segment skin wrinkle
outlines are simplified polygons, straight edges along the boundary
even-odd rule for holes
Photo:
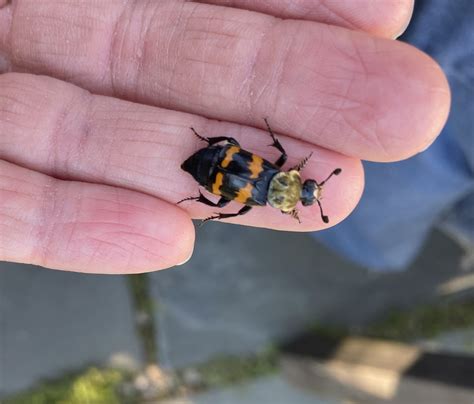
[[[356,65],[361,66],[363,71],[364,76],[364,80],[368,82],[369,80],[370,74],[375,74],[372,72],[370,72],[369,68],[364,59],[358,45],[354,39],[353,38],[351,39],[352,47],[355,52],[357,64]]]
[[[64,18],[67,16],[61,16],[59,17],[50,15],[45,13],[45,14],[38,13],[35,17],[51,22],[56,22],[56,21],[68,24],[70,28],[79,28],[79,30],[85,32],[89,31],[98,26],[104,25],[107,22],[104,20],[99,20],[98,18],[85,15],[81,21],[82,22],[71,21],[70,19]],[[42,42],[38,39],[35,38],[30,40],[34,43],[42,43],[47,44],[47,42]],[[96,21],[99,21],[103,24],[96,24]],[[73,29],[72,32],[76,32]]]
[[[382,37],[393,38],[399,35],[408,24],[413,10],[413,0],[373,0],[346,2],[339,0],[283,0],[271,1],[261,0],[257,1],[251,0],[194,0],[204,3],[210,3],[228,7],[254,10],[258,12],[267,13],[279,18],[317,21],[326,24],[342,26],[353,30],[369,32]]]
[[[135,212],[148,213],[154,215],[156,212],[154,210],[148,209],[142,206],[135,204],[128,203],[121,201],[120,205],[123,209],[123,207],[127,207],[131,208],[129,212]],[[88,196],[88,200],[95,202],[110,202],[110,200],[106,199],[98,198]]]
[[[163,180],[170,179],[166,176],[160,176],[162,175],[152,173],[147,170],[143,169],[141,170],[134,168],[132,168],[129,164],[126,169],[126,170],[132,172],[130,173],[138,174],[138,176],[146,176],[156,180]],[[110,169],[117,169],[117,171],[124,171],[124,167],[123,165],[115,164],[111,164],[109,165]],[[134,181],[128,183],[128,185],[133,186],[135,180],[132,180]],[[161,187],[161,190],[167,189],[165,187]],[[107,177],[114,178],[114,176],[106,176],[107,179]],[[139,191],[146,193],[144,189]]]
[[[11,177],[0,171],[0,181],[5,179],[9,180],[14,181],[17,186],[21,184],[25,184],[31,187],[36,187],[39,191],[42,187],[30,181],[25,180],[24,178],[12,177]],[[5,185],[3,183],[2,186],[1,190],[3,190]],[[15,191],[19,191],[16,189],[15,187]]]
[[[326,38],[329,40],[332,49],[342,56],[343,58],[356,63],[348,64],[352,67],[361,67],[361,71],[364,75],[367,80],[369,76],[370,78],[368,68],[359,51],[358,50],[356,42],[354,38],[349,35],[345,35],[349,40],[351,47],[349,50],[345,48],[338,45],[338,40],[340,33],[337,27],[327,26],[323,32],[327,34]],[[339,64],[342,66],[346,65],[344,60]],[[365,38],[364,46],[366,44],[369,37]],[[351,73],[358,72],[353,69],[349,72]],[[352,53],[349,51],[353,49]]]
[[[329,95],[338,99],[333,102],[337,102],[338,106],[323,105],[321,101],[325,97],[319,97],[319,102],[315,106],[315,111],[313,111],[308,119],[306,119],[306,123],[303,127],[302,131],[304,132],[309,130],[311,123],[312,119],[318,114],[318,110],[323,109],[328,109],[332,112],[328,120],[332,120],[334,116],[340,114],[340,109],[341,105],[347,103],[350,90],[355,79],[354,74],[354,70],[350,70],[351,77],[349,79],[344,77],[342,81],[348,81],[350,85],[346,86],[337,85],[336,88],[341,88],[342,91],[338,91],[337,93],[329,93],[321,89],[316,89],[315,91],[326,96]],[[316,74],[324,76],[320,69],[316,72]],[[323,133],[321,129],[318,133]],[[341,82],[341,80],[339,79],[336,81]],[[318,42],[322,43],[322,40]],[[303,104],[297,104],[300,106]],[[342,90],[345,87],[345,90]],[[310,69],[311,71],[314,69]]]
[[[204,86],[206,71],[206,64],[201,61],[197,62],[201,65],[201,73],[197,93],[201,103],[205,102],[205,97],[206,95],[204,90]],[[207,27],[205,31],[206,39],[210,38],[210,31],[212,20],[214,16],[212,13],[206,20]],[[202,60],[205,60],[208,56],[208,52],[210,45],[209,40],[205,40],[204,45],[202,51]],[[191,60],[193,58],[187,58],[187,60]]]
[[[117,221],[116,220],[104,221],[91,221],[77,220],[77,218],[73,219],[75,220],[71,220],[58,222],[58,224],[65,225],[77,225],[86,226],[107,225],[117,225]],[[120,212],[116,210],[102,209],[94,209],[95,212],[112,213],[118,213]],[[127,228],[131,228],[131,226],[122,224],[119,223],[120,226],[123,226]],[[80,199],[77,200],[80,201]]]
[[[8,81],[2,80],[2,88],[6,89],[13,90],[14,93],[23,91],[25,89],[32,92],[38,92],[42,93],[44,97],[48,96],[56,95],[49,87],[43,86],[35,86],[32,82],[33,80],[28,81],[20,79],[22,76],[18,74],[13,73],[8,75],[9,79]],[[41,107],[34,103],[29,107]]]
[[[92,137],[94,136],[94,130],[91,123],[94,119],[95,114],[94,109],[97,98],[87,91],[83,91],[71,101],[76,106],[81,105],[83,108],[77,108],[77,112],[74,117],[68,117],[72,122],[72,128],[77,130],[79,136],[70,136],[74,141],[72,146],[66,150],[66,158],[63,164],[64,173],[70,174],[74,172],[75,167],[81,164],[81,161],[86,161],[87,157],[87,149]],[[66,133],[64,139],[70,142]]]
[[[346,104],[350,101],[351,105],[349,107],[343,106],[341,110],[350,110],[365,105],[361,102],[353,99],[349,99],[349,94],[346,92],[342,94],[339,92],[335,93],[318,89],[314,92],[321,97],[317,99],[317,103],[297,103],[298,108],[314,108],[318,107],[332,112],[339,112],[338,107],[335,107],[330,104],[324,104],[323,101],[325,97],[333,98],[338,101],[343,102],[344,100]],[[332,78],[332,80],[337,80],[343,83],[347,82],[348,86],[345,87],[349,89],[349,85],[356,81],[356,78],[348,77],[342,78]],[[354,72],[353,75],[357,75]]]
[[[39,109],[40,107],[32,104],[9,94],[8,93],[6,94],[2,92],[0,96],[0,102],[2,99],[10,102],[8,104],[7,102],[5,107],[2,106],[2,112],[6,112],[12,114],[19,115],[20,113],[15,112],[13,108],[11,107],[16,106],[20,106],[27,107],[24,109]],[[5,108],[8,106],[10,109]],[[17,94],[14,91],[13,94]]]
[[[190,98],[188,92],[179,90],[176,88],[171,89],[176,82],[175,78],[177,74],[177,68],[180,61],[179,57],[175,57],[172,63],[173,66],[170,72],[166,72],[169,78],[165,83],[154,83],[161,88],[160,92],[166,95],[160,104],[162,107],[168,107],[173,105],[172,98],[178,94],[185,98]],[[172,35],[165,45],[167,52],[165,62],[160,64],[161,67],[168,65],[171,57],[169,51],[172,47],[171,43],[174,41],[174,36],[180,34],[182,37],[187,31],[188,24],[192,20],[194,13],[198,6],[197,4],[194,4],[189,16],[185,21],[184,26],[179,32],[178,30],[178,24],[172,24]],[[174,20],[177,8],[177,4],[181,6],[178,12],[178,23],[180,23],[185,10],[185,5],[189,3],[176,3],[173,7],[169,7],[168,14],[172,15]],[[176,52],[177,56],[181,54],[185,44],[183,40],[175,42],[181,45]],[[143,42],[146,44],[153,43],[156,41],[149,40],[146,36]],[[151,23],[154,21],[150,21],[148,26],[147,35],[150,36]],[[143,77],[146,77],[142,70],[142,75],[137,77],[141,82]],[[151,65],[154,63],[145,63],[144,61],[143,66]],[[196,100],[192,104],[200,105]],[[169,29],[169,23],[167,22],[165,26]],[[165,29],[164,32],[169,33]],[[144,88],[147,87],[145,83]]]
[[[321,98],[316,98],[316,102],[314,105],[314,110],[311,114],[307,119],[307,123],[302,127],[304,127],[303,132],[307,130],[312,122],[313,122],[313,118],[317,115],[322,106],[323,97],[319,97]],[[293,48],[293,46],[288,47],[288,54],[285,59],[284,62],[283,70],[291,71],[291,66],[286,67],[285,65],[292,60],[289,56]],[[317,55],[319,54],[323,42],[320,37],[320,41],[316,40],[318,47],[315,53]],[[280,88],[284,85],[282,79],[278,85]],[[296,133],[295,137],[302,139]],[[298,106],[301,106],[301,103],[298,103]],[[279,99],[279,97],[275,97],[275,99]],[[321,90],[316,90],[317,93]],[[302,132],[300,129],[298,132]],[[319,71],[316,73],[319,74]],[[293,41],[294,43],[294,38]]]
[[[35,196],[35,194],[17,190],[15,189],[9,189],[4,187],[3,186],[1,190],[2,194],[2,198],[5,198],[10,194],[22,197],[26,196],[27,197],[31,197],[31,198]]]
[[[198,5],[196,5],[186,22],[182,41],[189,49],[200,50],[199,54],[202,58],[189,57],[185,51],[185,47],[181,48],[179,55],[181,59],[183,58],[188,61],[193,61],[198,62],[189,64],[189,71],[196,71],[198,77],[193,81],[196,83],[193,87],[193,93],[197,95],[195,103],[200,106],[208,104],[208,100],[212,99],[214,104],[217,102],[221,89],[216,90],[215,77],[224,76],[227,70],[232,74],[232,70],[226,69],[220,69],[226,71],[210,76],[206,81],[207,71],[211,65],[219,67],[226,66],[230,66],[221,62],[209,61],[205,62],[206,58],[210,59],[209,51],[217,45],[211,45],[211,40],[216,40],[215,36],[211,28],[214,21],[228,23],[228,19],[216,18],[215,13],[219,11],[214,9],[212,14],[202,17],[195,15],[198,10]],[[194,35],[189,35],[199,30],[189,28],[197,20],[203,20],[204,29],[198,31],[204,35],[198,38]],[[241,36],[219,35],[217,36],[226,41],[225,46],[220,48],[228,49],[227,40],[230,38],[239,38]],[[221,102],[226,102],[224,98]],[[207,93],[204,89],[208,88]],[[198,41],[197,45],[193,44]],[[195,70],[191,68],[195,66]],[[231,41],[232,45],[235,42]],[[201,42],[204,45],[200,46]],[[233,50],[236,50],[234,45]]]
[[[132,242],[130,240],[130,235],[134,236],[143,237],[145,236],[135,233],[119,230],[121,231],[114,231],[106,234],[118,235],[122,235],[127,236],[122,240],[125,242],[136,247],[137,248],[156,256],[161,258],[163,256],[162,255],[156,252],[154,251],[156,250],[151,250],[140,245]],[[167,243],[160,239],[155,238],[151,236],[146,236],[146,238],[154,241],[167,247],[173,247],[173,245],[169,243]]]
[[[125,14],[128,8],[128,4],[124,2],[123,8],[113,25],[111,36],[109,51],[109,60],[108,64],[109,68],[109,72],[105,68],[102,79],[103,81],[107,80],[107,73],[109,73],[110,80],[111,90],[112,94],[117,94],[117,88],[115,84],[116,80],[115,64],[114,61],[113,53],[116,52],[120,55],[122,52],[125,35],[122,35],[119,50],[115,51],[118,42],[117,41],[119,30],[119,29],[124,32],[127,32],[129,27],[129,19],[124,19]],[[136,4],[136,1],[132,1],[131,5]],[[123,28],[121,28],[123,23]]]
[[[141,82],[142,88],[141,94],[146,92],[142,90],[147,86],[143,86],[140,79],[141,77],[145,76],[144,69],[145,63],[150,57],[148,51],[149,45],[154,42],[149,40],[153,22],[157,20],[158,12],[160,8],[157,3],[152,3],[148,2],[147,5],[152,4],[155,6],[152,13],[152,17],[148,20],[144,20],[142,13],[142,17],[141,32],[144,26],[144,33],[140,37],[144,39],[140,43],[142,47],[139,52],[136,74],[137,79],[135,88],[136,92],[135,95],[135,99],[137,99],[138,90]]]
[[[352,134],[357,133],[357,137],[358,136],[366,140],[368,145],[374,146],[373,145],[377,146],[380,154],[384,156],[385,159],[390,159],[390,153],[383,140],[383,136],[380,135],[377,129],[379,120],[377,118],[370,121],[369,125],[362,126],[353,124],[347,114],[342,111],[341,116],[343,120],[349,127],[353,129]],[[372,130],[370,130],[370,126],[374,126]],[[375,113],[374,116],[378,116]]]
[[[280,55],[280,61],[278,64],[279,69],[275,69],[274,84],[273,86],[274,90],[274,100],[273,104],[270,109],[274,115],[277,113],[278,107],[278,100],[282,99],[281,94],[284,82],[287,75],[287,71],[291,68],[288,62],[291,60],[290,55],[291,57],[294,46],[296,46],[296,38],[297,36],[295,31],[295,35],[289,35],[290,39]],[[278,26],[277,24],[273,27],[274,31]],[[284,21],[280,20],[280,24],[284,24]]]
[[[0,226],[5,225],[3,226],[8,226],[7,222],[14,222],[16,226],[21,225],[29,225],[30,223],[29,216],[24,214],[22,216],[22,212],[19,212],[18,207],[9,207],[9,209],[5,206],[0,206]],[[33,196],[26,193],[22,193],[24,194],[20,194],[22,198],[25,196],[29,198]],[[11,227],[15,230],[14,226],[9,226]],[[16,232],[11,232],[14,233]]]
[[[344,143],[348,142],[350,138],[358,138],[365,139],[368,146],[373,145],[377,146],[380,152],[385,158],[389,159],[390,154],[378,133],[374,131],[370,134],[366,131],[368,124],[374,124],[377,128],[377,114],[373,113],[374,121],[370,121],[364,125],[364,130],[355,125],[346,114],[358,106],[354,106],[349,109],[345,108],[345,104],[355,102],[360,105],[363,105],[365,109],[375,110],[372,105],[348,98],[359,72],[351,71],[352,75],[350,79],[349,84],[343,94],[337,96],[341,100],[339,105],[330,108],[333,112],[328,118],[328,124],[333,120],[336,115],[352,130],[347,133]],[[333,30],[329,29],[332,46],[346,58],[357,61],[356,66],[361,66],[363,77],[357,77],[357,80],[368,82],[369,78],[371,74],[363,56],[360,51],[356,42],[351,37],[352,48],[354,51],[354,55],[350,54],[344,49],[338,47],[333,39]],[[320,134],[324,134],[328,125],[325,125],[321,130]],[[310,121],[308,124],[302,131],[306,131],[309,127]],[[375,48],[377,43],[373,42]]]
[[[22,218],[14,217],[15,212],[7,211],[6,209],[2,209],[1,211],[0,209],[0,226],[7,227],[10,229],[14,230],[17,228],[14,226],[29,224],[26,220]],[[9,224],[8,225],[7,220],[10,222],[14,222],[13,226]],[[15,230],[10,233],[15,234]],[[1,231],[0,234],[2,234]]]
[[[345,90],[344,89],[342,95],[338,94],[334,94],[340,101],[338,107],[331,107],[331,111],[328,117],[328,122],[334,120],[335,116],[341,113],[342,109],[347,102],[352,86],[356,79],[356,75],[354,71],[349,79],[345,79],[342,81],[349,80]],[[315,108],[313,113],[309,116],[305,126],[303,128],[303,132],[308,131],[311,125],[315,118],[320,112],[320,110],[324,108],[327,110],[327,106],[326,108],[320,101]],[[322,134],[327,126],[327,125],[322,128],[320,133]],[[323,98],[321,96],[321,101]]]
[[[51,255],[51,245],[57,224],[55,219],[61,215],[63,207],[62,203],[58,203],[58,180],[48,179],[43,185],[41,200],[38,215],[38,219],[36,225],[36,231],[34,236],[35,244],[31,251],[30,262],[39,262],[40,266],[48,267],[48,262]]]
[[[32,2],[22,0],[15,2],[15,9],[11,40],[12,50],[12,58],[17,70],[32,70],[36,73],[44,73],[55,74],[65,79],[84,82],[91,79],[91,69],[85,69],[79,72],[77,66],[83,66],[91,61],[90,49],[90,39],[96,39],[101,35],[100,29],[108,19],[99,14],[100,8],[99,3],[90,4],[91,7],[84,7],[83,3],[71,2],[41,2],[40,7],[32,8]],[[48,13],[45,9],[50,10],[54,5],[67,10],[73,9],[74,13]],[[38,46],[33,46],[36,39],[43,37],[51,39],[40,50]],[[97,52],[98,61],[94,63],[94,68],[103,64],[102,56],[105,52]],[[81,14],[81,19],[67,18],[75,15]],[[50,72],[50,62],[57,63]],[[68,66],[74,61],[73,68],[69,71]],[[62,30],[60,39],[59,30],[68,27]],[[46,24],[47,20],[54,22]],[[35,20],[34,25],[29,22]]]
[[[139,143],[158,145],[168,147],[174,147],[180,146],[176,143],[167,143],[155,140],[151,140],[129,139],[125,138],[121,141],[128,143]],[[139,129],[129,128],[122,128],[123,130],[127,130],[134,131],[138,133],[145,133],[149,134],[153,136],[156,132],[156,130],[149,129],[145,129],[137,128]],[[139,156],[142,157],[146,157],[144,156]]]
[[[116,140],[113,136],[108,136],[107,141],[103,146],[103,150],[104,150],[102,162],[103,162],[100,172],[100,176],[103,178],[107,178],[112,170],[113,170],[114,166],[111,160],[114,155],[114,148]],[[121,129],[121,123],[125,119],[123,115],[121,115],[117,118],[108,119],[108,122],[111,122],[113,124],[111,129],[115,132]],[[123,113],[128,113],[133,108],[133,104],[128,104],[125,112]],[[113,175],[110,176],[113,178]],[[101,136],[103,137],[103,133]]]
[[[65,232],[69,232],[66,243],[65,250],[73,252],[74,250],[73,246],[74,246],[77,239],[76,237],[78,228],[81,224],[78,219],[83,206],[83,202],[81,198],[76,199],[78,206],[73,211],[73,219],[69,221],[63,221],[61,224]],[[73,243],[73,238],[75,238],[74,244]]]
[[[120,196],[120,192],[118,188],[114,188],[114,192],[116,204],[117,204],[118,208],[116,215],[117,220],[116,220],[119,224],[123,225],[123,219],[121,210],[122,208],[121,200]]]
[[[263,30],[258,43],[249,67],[249,74],[246,76],[249,77],[249,91],[246,99],[248,99],[248,107],[247,116],[252,119],[254,115],[254,112],[262,97],[270,85],[270,78],[265,82],[258,85],[256,82],[256,68],[261,57],[262,52],[266,43],[267,38],[271,35],[275,27],[280,21],[276,19],[272,19],[271,23]],[[275,105],[271,109],[273,112],[275,109]]]
[[[53,127],[49,134],[50,138],[49,142],[50,146],[50,152],[47,158],[52,166],[52,171],[58,175],[63,175],[69,173],[69,158],[63,159],[62,155],[64,152],[63,145],[68,143],[68,126],[70,125],[71,115],[76,112],[76,108],[77,104],[76,100],[79,95],[75,91],[71,98],[69,99],[63,104],[54,118]],[[84,93],[81,92],[80,96],[82,99]],[[81,132],[79,138],[80,140],[83,134]],[[87,103],[83,105],[88,105]]]
[[[88,264],[91,264],[95,258],[97,254],[101,249],[102,245],[107,245],[119,250],[120,250],[128,254],[130,254],[133,252],[128,249],[119,245],[119,244],[112,241],[106,240],[96,237],[88,237],[89,240],[92,240],[97,242],[98,243],[97,247],[93,252],[91,256],[91,262]],[[108,234],[112,234],[110,233],[105,233]]]
[[[177,55],[175,64],[183,59],[190,61],[196,61],[197,63],[185,65],[185,69],[189,70],[189,74],[193,74],[200,77],[193,78],[193,93],[197,95],[192,103],[198,108],[202,108],[204,99],[212,100],[212,103],[208,102],[210,109],[215,105],[226,101],[225,97],[221,102],[219,99],[221,90],[215,80],[226,75],[228,70],[232,74],[232,69],[223,69],[217,74],[208,74],[209,66],[224,67],[228,67],[229,65],[220,61],[209,60],[205,63],[205,58],[211,59],[219,54],[219,50],[222,50],[235,52],[236,41],[233,39],[241,37],[226,32],[222,32],[216,35],[217,30],[212,28],[215,22],[221,23],[222,30],[225,31],[225,24],[230,24],[232,20],[225,18],[219,18],[214,15],[218,10],[208,10],[213,12],[212,15],[200,16],[198,12],[203,6],[193,3],[193,8],[186,12],[186,20],[183,27],[180,31],[182,36],[178,42],[176,55]],[[171,104],[175,98],[182,92],[184,97],[190,98],[188,93],[192,89],[181,90],[182,85],[177,86],[178,81],[177,76],[179,69],[175,68],[169,75],[168,86],[165,90],[169,96],[168,100]],[[195,50],[199,50],[199,55],[195,56]],[[218,52],[210,52],[216,48]],[[203,89],[208,88],[207,94]],[[242,24],[238,21],[233,24]],[[183,75],[182,69],[179,74]],[[194,27],[199,23],[197,28]],[[202,35],[195,35],[199,33]]]
[[[90,255],[87,263],[87,267],[90,267],[96,262],[100,252],[103,250],[102,246],[109,246],[116,249],[117,251],[116,244],[108,242],[104,242],[101,240],[94,237],[89,237],[87,241],[91,242],[89,241],[95,242],[96,246]]]
[[[356,79],[356,75],[357,74],[353,73],[350,79],[345,92],[343,96],[341,97],[341,101],[338,108],[333,109],[333,111],[330,115],[328,119],[328,123],[329,125],[329,122],[334,121],[335,116],[339,114],[341,114],[344,120],[344,108],[345,104],[349,101],[348,97],[350,93],[352,87]],[[346,144],[349,139],[349,134],[347,134],[347,135],[344,139],[344,144],[345,142]],[[323,134],[328,125],[325,126],[320,133]]]
[[[80,103],[85,106],[84,112],[81,114],[83,117],[82,121],[80,121],[79,126],[81,134],[76,144],[76,153],[69,153],[70,158],[67,164],[70,167],[74,167],[73,161],[81,161],[82,156],[86,155],[87,151],[87,147],[89,142],[92,135],[92,127],[91,123],[90,123],[94,116],[93,105],[94,104],[92,95],[88,92],[84,92],[83,95],[84,100]]]
[[[181,26],[181,21],[183,14],[184,10],[185,2],[183,2],[178,13],[177,23],[173,25],[171,33],[165,47],[166,49],[165,60],[170,62],[171,58],[171,54],[170,50],[172,47],[173,42],[183,43],[176,40],[176,36],[178,32],[178,27]],[[171,74],[169,75],[169,79],[165,85],[166,100],[163,105],[172,105],[171,90],[172,83],[174,82],[176,69],[179,62],[179,58],[175,58],[171,70]],[[183,32],[186,32],[187,26],[189,22],[189,18],[185,23]],[[197,4],[191,12],[191,17],[192,17],[197,7]],[[181,54],[182,49],[178,50]],[[165,63],[166,65],[169,63]]]
[[[348,28],[357,29],[361,29],[356,24],[345,17],[339,12],[339,13],[332,9],[330,7],[327,3],[327,0],[318,0],[318,6],[324,8],[328,13],[329,16],[334,15],[340,20],[344,22],[346,27]]]

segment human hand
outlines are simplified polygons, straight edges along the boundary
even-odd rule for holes
[[[411,14],[412,0],[261,0],[208,0],[201,3],[165,0],[147,1],[95,0],[0,0],[0,70],[18,72],[0,74],[0,259],[60,269],[104,273],[130,273],[170,267],[186,260],[192,252],[195,232],[190,218],[207,218],[215,209],[197,203],[175,206],[178,200],[198,193],[198,185],[179,165],[202,145],[191,133],[191,125],[206,136],[228,135],[237,138],[243,147],[273,161],[279,153],[270,146],[263,118],[267,116],[289,155],[288,167],[314,151],[302,177],[319,180],[339,166],[343,173],[326,185],[324,207],[332,226],[345,218],[357,204],[363,189],[363,171],[360,159],[384,162],[403,160],[426,148],[440,132],[448,114],[450,98],[446,79],[437,64],[415,48],[389,39],[404,30]],[[317,206],[300,209],[302,224],[270,207],[253,209],[249,214],[230,222],[293,231],[319,230],[328,226],[321,221]],[[224,212],[235,212],[239,208],[232,203]]]

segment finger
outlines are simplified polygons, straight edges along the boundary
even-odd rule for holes
[[[350,1],[332,0],[262,0],[258,1],[252,0],[193,0],[200,2],[252,10],[287,19],[302,19],[315,21],[361,31],[388,38],[396,38],[406,29],[413,11],[413,0],[355,0]]]
[[[107,97],[91,95],[84,90],[51,78],[11,73],[0,77],[0,158],[58,178],[108,184],[143,192],[172,203],[198,194],[198,184],[180,168],[183,161],[203,145],[191,132],[190,125],[207,136],[228,134],[241,140],[244,147],[274,161],[279,157],[274,149],[267,146],[270,142],[268,132],[210,120],[183,113],[135,104]],[[357,204],[363,187],[363,174],[360,161],[286,137],[280,137],[290,156],[288,168],[313,151],[314,155],[304,172],[305,177],[320,181],[336,168],[342,168],[343,174],[330,181],[325,191],[324,208],[333,225],[345,218]],[[256,226],[299,231],[317,230],[327,227],[321,220],[317,206],[302,211],[303,224],[299,225],[295,220],[269,208],[258,208],[233,222]],[[200,204],[190,202],[179,205],[195,218],[206,218],[216,210]],[[224,212],[236,212],[239,206],[233,203]]]
[[[11,8],[8,8],[0,12],[0,43],[2,38],[6,38],[8,33],[9,28],[11,24]],[[0,45],[0,73],[8,71],[10,67],[10,59],[8,53],[4,51]],[[0,0],[0,9],[7,5],[7,0]]]
[[[446,79],[437,64],[424,54],[407,45],[317,23],[279,20],[265,15],[235,9],[192,3],[168,2],[127,2],[125,8],[117,6],[124,2],[77,2],[59,1],[39,2],[24,0],[16,4],[10,32],[3,40],[15,68],[51,74],[76,83],[94,92],[110,94],[137,101],[195,113],[209,117],[262,127],[262,116],[271,115],[276,130],[341,153],[368,160],[391,161],[406,158],[424,149],[435,139],[446,119],[449,108],[449,91]]]
[[[166,268],[180,263],[189,257],[193,249],[194,229],[188,215],[171,205],[151,197],[123,189],[85,183],[61,181],[0,160],[0,260],[27,263],[58,269],[83,272],[116,274],[133,273]]]

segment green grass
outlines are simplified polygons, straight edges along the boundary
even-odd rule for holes
[[[120,387],[123,382],[130,379],[131,375],[117,370],[92,367],[80,372],[72,373],[55,380],[46,381],[32,389],[3,400],[1,404],[135,404],[142,402],[137,398],[125,398],[120,393]],[[193,367],[199,373],[201,381],[199,389],[217,388],[236,384],[275,372],[277,368],[278,352],[273,349],[269,349],[257,355],[248,357],[221,357]]]
[[[121,404],[126,402],[120,396],[118,392],[119,385],[125,380],[126,376],[123,372],[111,369],[100,369],[92,367],[82,372],[74,373],[64,376],[57,380],[43,383],[34,389],[19,394],[3,400],[2,403],[7,404]]]
[[[420,338],[427,338],[434,337],[440,334],[440,333],[474,326],[474,300],[462,302],[453,302],[441,304],[420,306],[412,310],[406,311],[395,310],[390,312],[382,319],[365,328],[362,333],[366,336],[390,339],[401,341],[408,341]]]
[[[422,338],[432,338],[442,333],[470,327],[474,327],[474,299],[462,302],[446,302],[429,305],[424,305],[411,309],[405,310],[393,309],[379,319],[355,332],[342,326],[323,325],[318,323],[311,326],[311,331],[322,336],[333,339],[339,339],[351,335],[363,336],[377,338],[395,340],[403,342],[407,342]]]
[[[276,372],[278,367],[278,352],[275,348],[270,348],[254,356],[244,357],[238,357],[230,356],[217,358],[203,364],[196,366],[195,368],[201,376],[204,388],[216,388],[239,383]]]
[[[136,328],[141,344],[144,358],[147,363],[150,364],[156,363],[158,355],[158,350],[155,338],[156,332],[156,326],[154,320],[155,307],[149,291],[149,282],[147,274],[140,274],[136,275],[131,275],[127,276],[127,280],[135,315],[144,315],[147,320],[136,324]]]
[[[129,398],[125,400],[120,394],[120,385],[133,376],[117,370],[91,367],[83,371],[69,374],[53,381],[45,382],[30,390],[1,401],[2,404],[135,404],[140,400]],[[474,326],[474,300],[462,302],[448,302],[422,306],[409,310],[393,310],[379,320],[357,332],[356,335],[404,341],[412,341],[416,339],[434,337],[441,333]],[[272,348],[251,357],[237,357],[231,356],[218,358],[202,364],[194,366],[200,377],[200,389],[217,388],[240,383],[277,372],[279,351]],[[152,317],[153,307],[148,292],[147,278],[140,275],[129,278],[131,292],[136,311],[145,312]],[[155,362],[157,353],[154,335],[155,329],[152,321],[138,326],[148,363]],[[314,333],[336,339],[355,334],[345,327],[335,327],[317,324],[311,328]]]

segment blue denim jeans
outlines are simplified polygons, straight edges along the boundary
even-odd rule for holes
[[[439,137],[431,147],[424,152],[402,162],[385,164],[365,162],[366,178],[366,188],[360,204],[347,220],[331,229],[314,234],[317,239],[356,262],[374,270],[387,271],[404,269],[416,256],[426,237],[434,226],[442,223],[459,234],[462,238],[474,241],[474,13],[474,0],[417,0],[412,21],[406,32],[400,39],[409,43],[431,55],[442,67],[448,78],[452,93],[452,108],[447,124]]]

